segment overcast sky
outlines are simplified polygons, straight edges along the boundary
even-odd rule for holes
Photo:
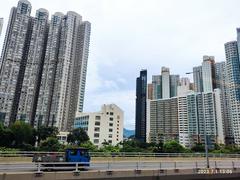
[[[148,69],[148,81],[151,82],[151,76],[159,74],[162,66],[168,66],[172,74],[179,74],[183,77],[186,72],[192,71],[192,67],[201,63],[203,55],[211,55],[215,56],[216,61],[225,61],[224,48],[224,43],[236,39],[236,27],[240,26],[240,0],[31,0],[32,6],[32,15],[35,16],[36,9],[41,8],[47,9],[51,15],[55,12],[60,12],[75,11],[83,16],[83,20],[87,20],[91,22],[92,28],[85,99],[84,110],[88,112],[100,110],[102,104],[110,103],[114,103],[124,110],[125,114],[125,128],[134,129],[135,119],[135,93],[136,79],[141,69]],[[10,8],[17,5],[18,0],[0,0],[0,17],[4,17],[4,27],[0,42],[0,47],[2,47],[3,39],[6,29]]]

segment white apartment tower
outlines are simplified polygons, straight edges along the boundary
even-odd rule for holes
[[[170,72],[169,68],[163,67],[162,68],[161,72],[162,80],[162,97],[163,99],[170,98]]]
[[[68,12],[63,18],[61,24],[61,33],[58,54],[58,60],[57,60],[55,76],[51,102],[50,112],[48,117],[45,121],[49,122],[53,125],[57,127],[62,131],[68,131],[72,129],[74,124],[74,120],[76,112],[79,111],[78,105],[79,103],[82,109],[85,87],[87,62],[88,54],[88,49],[90,37],[90,30],[91,26],[89,22],[82,22],[82,17],[78,14],[74,12]]]
[[[215,78],[214,63],[215,63],[214,56],[203,56],[202,69],[202,74],[203,88],[203,92],[212,92],[215,87],[214,84],[215,84],[214,80],[215,80],[214,76]]]
[[[106,142],[110,144],[115,145],[123,141],[123,128],[124,114],[123,112],[117,105],[113,104],[109,104],[107,105],[103,105],[100,112],[84,113],[78,113],[76,114],[76,118],[74,124],[74,128],[83,128],[87,133],[92,143],[97,146],[100,147],[102,146],[102,143]]]

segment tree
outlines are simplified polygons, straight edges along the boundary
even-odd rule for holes
[[[39,149],[43,151],[59,151],[61,148],[62,150],[62,146],[59,142],[57,138],[53,137],[48,137],[48,138],[40,143]]]
[[[88,140],[89,141],[87,141],[83,143],[81,143],[81,147],[83,147],[89,149],[89,151],[94,152],[96,152],[98,150],[97,146],[92,143],[92,142]]]
[[[144,150],[139,147],[139,142],[135,140],[124,140],[124,141],[119,144],[123,147],[119,150],[122,152],[141,152]]]
[[[185,148],[176,141],[174,140],[169,140],[171,141],[166,141],[168,142],[164,143],[163,147],[163,151],[166,153],[180,153],[184,152]]]
[[[201,143],[196,143],[191,149],[192,151],[197,152],[204,152],[205,150],[205,145]]]
[[[153,150],[154,153],[162,153],[163,151],[163,145],[164,145],[163,141],[158,142],[160,143],[153,144],[154,149]]]
[[[60,133],[59,132],[57,127],[50,127],[44,126],[40,126],[37,131],[38,141],[39,144],[41,142],[39,141],[45,140],[49,137],[58,137],[56,136]]]
[[[3,126],[2,122],[1,124],[0,122],[0,147],[11,147],[12,145],[13,139],[14,141],[14,136],[12,131],[8,128]]]
[[[104,152],[120,152],[120,147],[118,145],[114,146],[110,144],[109,145],[105,145],[102,147],[101,147],[99,151]]]
[[[89,138],[86,132],[81,128],[77,128],[73,130],[68,134],[67,141],[69,143],[77,145],[81,145],[81,144],[86,142],[90,139]]]
[[[30,145],[29,144],[33,146],[35,143],[36,138],[35,136],[36,134],[34,129],[28,124],[22,121],[17,120],[14,124],[10,126],[10,130],[12,131],[14,139],[13,142],[13,146],[18,148],[22,148],[26,145]]]

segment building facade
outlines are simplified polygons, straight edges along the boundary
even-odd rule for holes
[[[44,9],[40,9],[36,11],[36,16],[33,20],[33,26],[30,43],[29,51],[25,67],[25,71],[22,84],[21,92],[16,119],[25,120],[23,121],[29,122],[33,127],[34,125],[35,111],[38,97],[39,93],[39,89],[41,81],[42,68],[44,61],[46,47],[48,30],[48,11]]]
[[[19,0],[17,7],[13,7],[11,10],[8,24],[5,38],[3,46],[0,67],[0,117],[1,121],[7,125],[12,124],[15,120],[17,115],[22,86],[28,54],[30,44],[32,28],[32,17],[30,16],[31,10],[31,4],[26,0]]]
[[[1,35],[3,26],[3,22],[4,22],[2,17],[1,19],[0,17],[0,37]]]
[[[170,69],[166,67],[162,67],[161,70],[161,75],[153,75],[152,78],[152,87],[153,85],[152,92],[153,90],[152,95],[153,93],[152,99],[166,99],[177,96],[177,89],[180,84],[180,79],[179,75],[171,75],[170,73]]]
[[[215,83],[215,68],[214,64],[215,64],[214,56],[205,56],[207,55],[203,56],[202,69],[202,76],[203,88],[203,92],[211,92],[216,88]]]
[[[230,115],[231,113],[229,106],[229,99],[228,88],[227,75],[226,66],[226,62],[218,62],[220,63],[215,63],[215,70],[216,76],[215,74],[216,80],[216,88],[220,89],[221,91],[221,105],[222,109],[221,112],[223,119],[225,139],[226,144],[234,144],[233,133],[233,129]]]
[[[234,144],[240,146],[240,126],[239,122],[240,116],[240,69],[239,55],[238,48],[239,41],[233,41],[225,43],[226,66],[227,75],[228,89],[227,91],[229,95],[229,107],[231,114],[230,114],[233,130]],[[240,40],[239,30],[238,32],[238,40]]]
[[[82,21],[82,17],[78,13],[70,11],[65,15],[58,12],[53,15],[51,21],[48,20],[48,11],[44,9],[37,10],[35,18],[30,16],[31,10],[31,4],[26,0],[20,0],[17,7],[13,7],[11,11],[2,53],[0,73],[0,119],[7,125],[12,123],[17,119],[23,120],[36,127],[41,125],[50,126],[56,126],[61,131],[70,131],[73,127],[76,112],[81,112],[83,108],[84,97],[88,58],[90,38],[91,24],[86,21]]]
[[[108,143],[114,145],[116,145],[122,141],[123,141],[123,127],[124,115],[123,111],[116,105],[114,104],[111,104],[107,105],[103,105],[101,110],[100,112],[88,113],[77,113],[76,118],[74,124],[74,128],[83,128],[87,133],[89,137],[91,142],[95,145],[99,147],[101,147],[103,142],[104,143]]]
[[[195,66],[197,67],[193,67],[193,73],[194,87],[194,91],[197,92],[203,92],[203,86],[202,71],[202,66]]]
[[[142,70],[140,73],[140,77],[137,78],[136,83],[136,104],[135,125],[135,137],[138,141],[145,142],[146,142],[146,138],[147,118],[147,114],[146,110],[147,106],[147,70]]]
[[[149,132],[149,138],[150,142],[154,142],[158,143],[162,141],[163,142],[167,141],[168,140],[178,140],[179,133],[178,122],[178,99],[175,97],[167,99],[150,100],[149,104],[150,108],[149,109],[149,116],[150,120],[149,121],[150,125]]]

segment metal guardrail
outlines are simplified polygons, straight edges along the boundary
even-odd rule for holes
[[[111,153],[107,152],[89,152],[90,156],[93,157],[157,157],[190,157],[188,158],[197,157],[205,157],[205,153],[152,153],[132,152],[115,152]],[[33,155],[37,153],[40,154],[56,154],[61,155],[59,154],[64,154],[64,152],[46,152],[24,151],[14,152],[8,151],[10,152],[4,151],[0,151],[0,157],[33,157]],[[209,153],[209,157],[218,158],[240,158],[240,154],[223,154],[219,153],[217,154]]]
[[[62,170],[67,171],[80,172],[82,169],[87,170],[100,170],[104,171],[127,170],[169,170],[190,169],[194,170],[199,169],[206,169],[206,165],[205,161],[192,161],[158,162],[135,161],[129,162],[114,162],[110,161],[106,163],[97,162],[99,163],[70,162],[72,163],[64,162],[54,162],[48,163],[50,162],[28,163],[0,163],[0,172],[29,172],[29,171],[38,173],[42,173],[43,171],[47,171],[51,170],[56,171]],[[210,169],[222,169],[230,171],[235,169],[240,168],[240,161],[225,161],[221,160],[219,161],[210,161]]]

